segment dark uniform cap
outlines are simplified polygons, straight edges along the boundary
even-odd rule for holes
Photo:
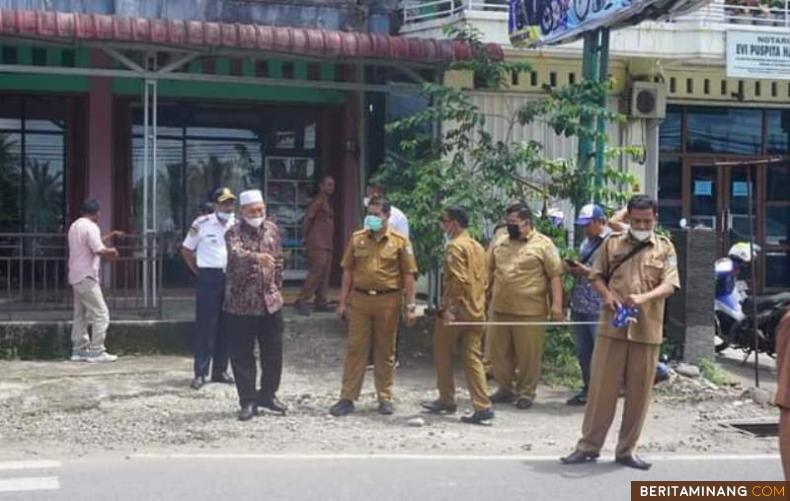
[[[213,194],[212,198],[215,203],[223,203],[229,201],[235,201],[236,197],[232,191],[227,187],[221,187],[216,190]]]

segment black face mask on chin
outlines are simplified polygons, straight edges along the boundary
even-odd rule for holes
[[[515,239],[520,238],[521,234],[521,232],[518,224],[508,224],[507,227],[507,231],[510,239]]]

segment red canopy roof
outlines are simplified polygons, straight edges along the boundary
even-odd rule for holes
[[[380,59],[435,63],[442,63],[468,59],[472,57],[471,47],[460,41],[413,38],[358,32],[346,32],[316,29],[245,24],[126,17],[111,15],[0,9],[0,36],[9,36],[48,40],[102,42],[155,45],[186,49],[219,49],[242,50],[289,54],[308,57]],[[486,49],[491,56],[501,59],[505,55],[498,44],[487,44]]]

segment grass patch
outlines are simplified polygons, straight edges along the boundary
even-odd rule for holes
[[[582,386],[581,372],[576,355],[574,338],[570,328],[549,328],[546,333],[544,344],[542,379],[544,383],[550,386],[560,386],[570,388],[578,388]]]
[[[708,358],[700,360],[699,364],[701,375],[707,380],[713,384],[720,386],[728,383],[729,379],[719,364]]]

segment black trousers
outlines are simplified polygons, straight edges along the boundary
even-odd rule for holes
[[[194,359],[194,376],[208,377],[210,364],[213,377],[228,370],[228,355],[227,340],[221,327],[222,308],[225,290],[225,274],[221,269],[211,268],[200,268],[197,276],[196,293],[196,329]]]
[[[225,332],[229,340],[230,355],[233,372],[241,406],[270,399],[275,396],[281,382],[283,346],[283,323],[282,312],[260,316],[225,314]],[[257,365],[254,351],[256,339],[259,346],[261,371],[260,390],[256,392]]]

